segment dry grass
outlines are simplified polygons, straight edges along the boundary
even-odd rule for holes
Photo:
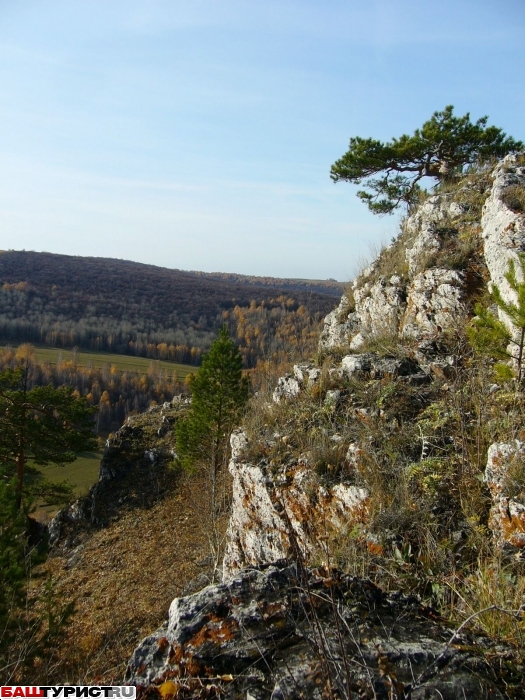
[[[402,590],[419,595],[424,602],[435,606],[457,625],[485,605],[517,608],[525,587],[525,563],[503,561],[494,546],[487,521],[491,502],[483,477],[489,443],[523,436],[522,420],[525,397],[503,388],[495,392],[489,361],[474,356],[460,328],[442,340],[447,353],[457,357],[452,375],[421,388],[393,378],[374,379],[364,376],[347,379],[331,375],[328,357],[319,383],[291,400],[273,404],[268,395],[259,395],[249,411],[247,424],[251,439],[249,459],[265,459],[277,473],[304,455],[320,482],[350,481],[369,490],[369,520],[366,527],[358,525],[345,532],[326,531],[312,561],[329,561],[351,574],[368,577],[387,590]],[[516,620],[492,610],[474,623],[487,632],[521,643]],[[345,462],[345,452],[351,442],[360,448],[359,468],[350,474]],[[410,354],[410,348],[395,348],[395,338],[374,348],[379,354]],[[522,492],[523,472],[521,464],[509,473],[516,491]],[[326,390],[338,387],[342,392],[336,408],[325,401]],[[335,433],[343,439],[335,443],[330,439]]]
[[[181,479],[175,491],[151,508],[133,510],[107,528],[94,533],[83,548],[71,553],[69,561],[62,557],[51,557],[45,566],[54,577],[57,595],[64,601],[75,601],[75,611],[66,630],[65,638],[45,664],[46,674],[43,666],[34,668],[34,682],[59,684],[120,683],[127,661],[140,640],[159,626],[165,618],[172,599],[181,595],[190,582],[198,576],[197,589],[206,583],[205,577],[213,575],[206,518],[202,515],[208,508],[206,484],[198,477]],[[224,535],[227,519],[224,515],[217,524]]]
[[[506,563],[498,556],[480,558],[473,573],[462,582],[461,591],[461,597],[457,605],[465,617],[477,611],[496,606],[501,610],[488,611],[479,616],[476,621],[476,626],[482,633],[509,641],[517,645],[521,648],[525,647],[525,621],[522,614],[525,598],[525,578],[522,566]]]
[[[382,277],[388,279],[394,275],[400,276],[402,282],[408,281],[408,264],[406,258],[406,250],[413,236],[402,229],[399,236],[391,241],[389,245],[382,246],[374,260],[372,273],[366,277],[360,277],[358,283],[360,287],[365,283],[369,283],[373,284]]]
[[[525,188],[521,185],[518,184],[507,187],[502,196],[502,200],[513,212],[522,214],[525,213]]]

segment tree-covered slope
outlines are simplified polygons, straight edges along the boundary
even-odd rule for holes
[[[308,335],[311,329],[333,306],[333,296],[302,288],[292,289],[287,285],[264,286],[251,283],[225,281],[205,276],[122,260],[80,257],[21,251],[3,251],[0,255],[0,340],[37,342],[64,347],[75,346],[184,362],[198,363],[201,351],[207,348],[223,323],[227,323],[239,345],[247,366],[252,366],[259,358],[287,352],[300,335]]]

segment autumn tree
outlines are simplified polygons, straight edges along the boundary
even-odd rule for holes
[[[439,181],[461,174],[465,166],[495,157],[500,157],[523,148],[524,144],[509,137],[499,128],[486,125],[489,117],[485,116],[472,123],[469,112],[462,117],[456,117],[453,113],[453,105],[448,105],[443,111],[434,113],[431,118],[411,135],[405,134],[388,142],[382,142],[374,138],[351,137],[348,151],[331,166],[331,177],[334,182],[342,180],[364,185],[368,190],[359,190],[356,195],[365,202],[374,214],[390,214],[401,204],[411,205],[418,201],[421,180],[427,176]]]

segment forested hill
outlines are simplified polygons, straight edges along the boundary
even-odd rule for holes
[[[221,324],[226,323],[239,345],[247,366],[253,366],[259,358],[276,358],[286,355],[292,346],[307,344],[316,333],[319,320],[333,308],[334,291],[329,284],[326,293],[307,291],[308,281],[285,280],[283,286],[268,284],[268,278],[215,278],[221,276],[186,272],[115,259],[71,256],[23,251],[1,251],[0,256],[0,341],[23,341],[65,347],[81,347],[198,364],[201,354],[210,344]]]
[[[277,288],[291,292],[289,291],[317,292],[323,295],[329,295],[339,299],[345,288],[344,284],[333,279],[321,280],[314,280],[295,278],[279,278],[244,275],[236,273],[228,273],[214,272],[210,273],[198,271],[189,271],[189,274],[210,279],[245,285],[263,287]]]

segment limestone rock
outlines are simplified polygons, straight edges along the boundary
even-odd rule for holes
[[[321,370],[317,367],[311,364],[307,363],[303,363],[294,365],[293,369],[295,378],[302,384],[308,386],[312,386],[319,378],[321,374]]]
[[[402,336],[417,339],[421,339],[439,335],[443,331],[454,327],[461,315],[463,310],[464,280],[463,274],[453,270],[432,268],[417,274],[407,292],[407,307],[401,331]]]
[[[355,310],[345,315],[344,311],[347,307],[347,300],[345,296],[339,307],[326,317],[319,347],[321,351],[345,348],[358,352],[367,339],[387,335],[397,335],[419,339],[427,338],[453,326],[455,317],[461,312],[465,294],[465,281],[462,274],[453,270],[428,267],[431,257],[443,247],[445,229],[468,209],[468,205],[453,201],[451,193],[428,197],[403,224],[403,233],[408,240],[405,255],[408,266],[408,283],[399,273],[377,277],[379,257],[354,280],[353,291]],[[390,254],[388,248],[381,252],[382,260]]]
[[[348,355],[342,358],[341,365],[343,373],[349,376],[358,373],[366,373],[370,371],[372,364],[372,354],[356,354],[354,355]]]
[[[364,451],[355,443],[351,443],[348,448],[345,458],[346,465],[355,471],[359,471],[359,462],[362,455]]]
[[[294,365],[293,371],[293,375],[288,374],[278,379],[276,388],[273,393],[273,402],[278,403],[283,399],[289,399],[298,395],[303,388],[313,386],[317,381],[321,374],[321,370],[312,364],[306,363]]]
[[[499,499],[491,509],[489,521],[489,525],[494,535],[496,543],[500,546],[509,546],[513,548],[523,549],[525,546],[525,505],[515,500],[508,498],[508,499]]]
[[[191,596],[175,599],[170,607],[168,622],[155,633],[144,639],[134,652],[128,665],[125,682],[136,685],[146,697],[154,697],[158,691],[181,690],[181,697],[254,698],[258,700],[340,697],[410,698],[416,700],[435,697],[447,700],[488,697],[501,700],[505,696],[501,690],[509,685],[510,667],[518,662],[512,649],[469,634],[452,635],[433,611],[420,605],[416,599],[395,594],[388,596],[370,582],[323,570],[308,570],[297,565],[283,562],[274,565],[246,569],[222,584],[210,586]],[[499,663],[489,663],[497,654]],[[214,694],[202,694],[205,688]]]
[[[505,301],[510,302],[516,302],[516,296],[505,278],[505,274],[508,270],[509,261],[514,260],[519,271],[518,258],[518,252],[525,252],[525,218],[522,214],[512,211],[504,201],[504,197],[509,187],[517,185],[525,188],[525,167],[519,166],[516,156],[510,154],[493,170],[494,182],[492,190],[484,205],[482,219],[482,236],[484,244],[484,256],[490,275],[490,280],[498,286]],[[508,325],[509,329],[513,330],[512,324],[503,312],[499,311],[500,319]]]
[[[365,375],[375,379],[380,379],[386,376],[393,377],[407,377],[423,374],[420,366],[412,360],[408,358],[399,358],[391,356],[387,356],[381,357],[374,353],[364,353],[360,354],[348,355],[342,358],[341,365],[341,371],[344,376],[361,375]]]
[[[86,495],[58,512],[49,525],[50,542],[55,549],[59,548],[67,550],[78,546],[92,528],[105,526],[118,517],[121,511],[129,508],[150,506],[173,486],[175,474],[169,467],[174,455],[175,439],[173,427],[180,413],[188,403],[183,399],[174,405],[155,406],[143,414],[129,417],[122,427],[107,441],[99,471],[99,478]]]
[[[247,447],[248,443],[246,434],[243,429],[239,428],[233,431],[230,437],[231,455],[231,459],[235,460],[239,459],[242,454],[243,450]]]
[[[463,211],[462,205],[452,201],[450,195],[435,195],[430,197],[420,205],[412,215],[408,217],[404,223],[404,230],[413,236],[412,245],[406,249],[406,258],[409,269],[409,276],[413,277],[424,268],[425,263],[431,254],[436,252],[442,247],[442,240],[438,232],[439,224],[460,215]]]
[[[343,294],[339,306],[327,315],[324,320],[324,324],[319,341],[319,350],[321,353],[348,346],[356,321],[356,315],[350,312],[348,297]]]
[[[360,349],[366,341],[365,336],[359,331],[353,336],[349,344],[349,348],[352,352]]]
[[[368,282],[354,291],[356,314],[359,319],[359,331],[364,337],[398,333],[399,324],[405,309],[405,289],[398,276],[393,276],[388,280],[382,277],[372,284]]]
[[[248,565],[261,565],[289,557],[298,547],[305,555],[310,553],[319,545],[316,538],[322,528],[331,527],[337,529],[366,521],[368,514],[367,504],[368,494],[365,490],[354,485],[342,484],[326,487],[319,484],[315,475],[304,459],[273,469],[264,461],[254,464],[242,461],[242,453],[237,452],[230,462],[229,469],[233,479],[233,501],[223,565],[224,580]],[[239,434],[235,433],[234,441],[239,441]]]
[[[275,389],[273,393],[273,401],[278,404],[283,399],[293,398],[300,393],[300,386],[298,380],[293,376],[288,374],[279,378]]]
[[[511,469],[522,464],[525,459],[525,443],[515,440],[508,443],[494,443],[489,448],[484,479],[491,493],[493,501],[489,519],[489,524],[493,532],[497,544],[501,546],[509,545],[513,547],[525,548],[525,505],[522,492],[519,499],[513,487]]]

